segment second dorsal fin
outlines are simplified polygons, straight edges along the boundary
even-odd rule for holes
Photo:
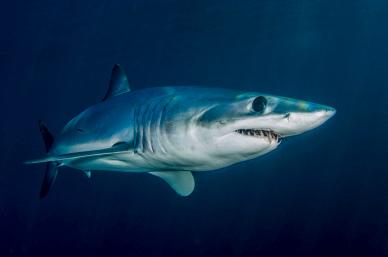
[[[130,92],[130,88],[127,77],[120,65],[116,64],[115,64],[112,70],[111,77],[108,90],[107,91],[103,99],[103,101],[107,100],[109,98],[125,93]]]

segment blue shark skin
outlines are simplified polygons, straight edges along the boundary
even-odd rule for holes
[[[265,154],[277,148],[282,138],[300,134],[319,126],[335,114],[335,108],[288,98],[253,92],[244,92],[215,88],[191,87],[162,87],[131,91],[125,75],[119,66],[115,66],[107,95],[102,102],[88,108],[70,121],[55,140],[45,139],[44,132],[49,133],[45,127],[41,127],[48,151],[44,158],[29,163],[46,162],[48,166],[40,197],[45,196],[55,179],[57,167],[65,165],[86,172],[89,176],[91,171],[142,172],[148,172],[163,179],[180,195],[187,196],[193,191],[195,185],[192,172],[215,170]]]

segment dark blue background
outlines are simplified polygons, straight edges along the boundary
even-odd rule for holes
[[[3,1],[0,10],[0,89],[1,131],[0,216],[0,256],[305,256],[388,256],[388,139],[388,2],[384,0],[288,0],[213,1],[155,0],[110,1],[106,0],[28,1]],[[38,195],[44,171],[43,165],[25,166],[21,161],[42,155],[45,151],[37,127],[37,119],[44,119],[53,132],[57,134],[68,120],[86,107],[99,101],[105,93],[111,69],[114,63],[122,63],[134,89],[156,86],[190,84],[251,90],[304,99],[333,106],[338,110],[337,115],[323,126],[311,132],[288,140],[269,155],[216,172],[197,174],[197,188],[189,198],[181,198],[157,178],[144,174],[94,173],[90,180],[77,171],[65,168],[61,170],[54,188],[47,199],[40,201]]]

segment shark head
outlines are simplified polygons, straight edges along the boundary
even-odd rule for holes
[[[197,121],[197,127],[205,145],[206,152],[214,158],[224,160],[229,163],[233,163],[253,158],[267,153],[275,149],[279,145],[283,138],[301,134],[319,126],[333,116],[336,112],[334,108],[327,106],[299,100],[277,96],[255,93],[245,93],[235,95],[230,99],[219,101],[202,112]]]

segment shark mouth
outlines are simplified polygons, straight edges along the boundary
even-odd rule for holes
[[[273,140],[279,143],[281,142],[281,136],[272,131],[268,130],[249,129],[239,129],[234,131],[242,135],[255,137],[262,138],[267,138],[267,140],[271,143]]]

